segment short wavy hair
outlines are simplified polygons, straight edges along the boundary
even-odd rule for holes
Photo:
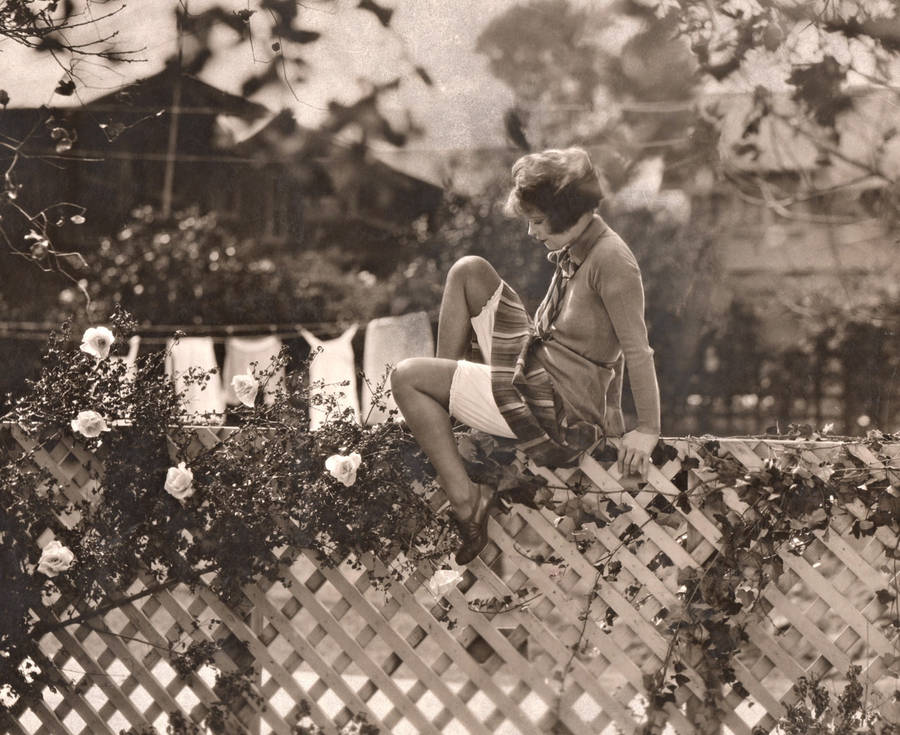
[[[544,215],[552,232],[561,232],[573,226],[581,216],[596,209],[604,197],[601,181],[597,171],[594,167],[587,152],[580,148],[573,147],[565,149],[549,149],[542,152],[529,154],[518,159],[512,167],[513,187],[504,206],[504,213],[511,217],[524,216],[538,212]]]

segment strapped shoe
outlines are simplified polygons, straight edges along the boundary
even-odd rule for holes
[[[488,538],[487,526],[489,511],[494,502],[495,496],[493,489],[481,484],[476,484],[479,491],[479,501],[478,505],[470,518],[464,521],[458,519],[459,534],[463,543],[456,552],[455,560],[458,565],[466,565],[476,558],[486,545]],[[485,498],[485,490],[489,493]]]

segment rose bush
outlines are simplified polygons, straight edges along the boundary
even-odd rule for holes
[[[347,557],[373,553],[389,562],[387,574],[399,579],[428,558],[447,555],[454,547],[449,516],[435,514],[430,497],[437,489],[430,467],[411,436],[394,422],[368,427],[338,419],[311,433],[306,362],[291,363],[287,352],[267,372],[244,376],[234,384],[241,402],[239,426],[220,428],[220,441],[209,446],[199,445],[182,407],[182,398],[165,374],[166,352],[144,352],[130,370],[122,361],[107,359],[111,345],[126,343],[136,325],[129,315],[117,309],[106,328],[94,328],[75,339],[68,324],[52,335],[44,354],[41,374],[27,393],[16,400],[0,434],[11,448],[0,465],[0,504],[5,512],[0,530],[0,575],[4,580],[4,614],[0,616],[0,681],[10,687],[0,705],[15,712],[41,698],[44,687],[63,675],[43,656],[37,643],[56,619],[47,607],[63,595],[86,614],[106,607],[141,574],[149,574],[161,588],[176,584],[205,585],[229,603],[242,599],[244,585],[262,575],[274,579],[283,574],[290,556],[301,548],[314,551],[323,565],[337,564]],[[100,461],[86,463],[85,498],[73,504],[69,479],[54,475],[39,457],[59,444],[81,443]],[[255,401],[260,384],[272,385],[271,375],[285,368],[292,377],[274,391],[271,403]],[[18,669],[28,655],[41,665],[27,680]],[[186,388],[206,382],[209,374],[185,375]],[[10,423],[28,439],[10,440]],[[52,540],[42,550],[36,540],[50,532]],[[272,551],[277,549],[293,549],[281,558]],[[371,573],[375,586],[388,581]]]

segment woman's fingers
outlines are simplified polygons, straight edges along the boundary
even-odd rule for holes
[[[632,467],[635,457],[635,451],[633,448],[629,447],[624,450],[621,470],[622,476],[627,476],[633,473]]]
[[[620,454],[619,469],[620,473],[624,476],[633,475],[640,475],[642,479],[646,479],[649,468],[649,454],[631,447],[629,447]]]
[[[646,453],[642,453],[640,460],[639,472],[643,480],[646,480],[648,475],[649,470],[650,456]]]
[[[639,450],[634,450],[631,460],[631,475],[640,475],[643,477],[644,471],[643,473],[644,460],[646,459],[646,455]]]
[[[623,447],[619,453],[619,457],[618,468],[621,475],[627,475],[630,471],[630,463],[631,449],[627,447]]]
[[[638,475],[642,480],[646,480],[648,475],[652,452],[658,441],[658,435],[645,432],[635,429],[625,435],[619,454],[620,459],[618,467],[623,476]]]

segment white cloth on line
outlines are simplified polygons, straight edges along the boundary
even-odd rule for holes
[[[282,342],[279,337],[268,335],[260,337],[228,337],[225,342],[225,353],[222,378],[225,391],[225,400],[228,405],[236,405],[240,403],[231,385],[232,379],[235,375],[256,373],[258,380],[260,374],[271,370],[273,362],[281,352]],[[282,366],[272,374],[264,388],[264,401],[269,404],[274,403],[274,395],[279,385],[284,383],[285,372]]]
[[[182,394],[182,405],[189,419],[204,424],[219,424],[224,420],[225,402],[218,366],[215,356],[213,339],[209,337],[187,337],[177,340],[171,339],[167,340],[166,373],[173,381],[177,391]],[[192,368],[207,372],[216,369],[205,384],[192,382],[189,386],[186,373]]]
[[[363,360],[363,372],[365,379],[361,387],[362,399],[362,418],[368,425],[387,421],[389,410],[398,408],[390,392],[389,373],[402,359],[414,357],[434,357],[434,342],[430,321],[426,312],[418,311],[402,315],[377,318],[370,321],[366,327]],[[380,408],[376,403],[385,405]]]
[[[309,369],[310,391],[310,430],[315,431],[324,424],[342,415],[345,410],[350,409],[352,420],[359,422],[359,404],[354,355],[352,347],[352,340],[359,326],[354,324],[335,339],[321,340],[307,330],[301,328],[300,332],[313,351],[321,350],[313,355]],[[328,407],[333,400],[333,408]]]

